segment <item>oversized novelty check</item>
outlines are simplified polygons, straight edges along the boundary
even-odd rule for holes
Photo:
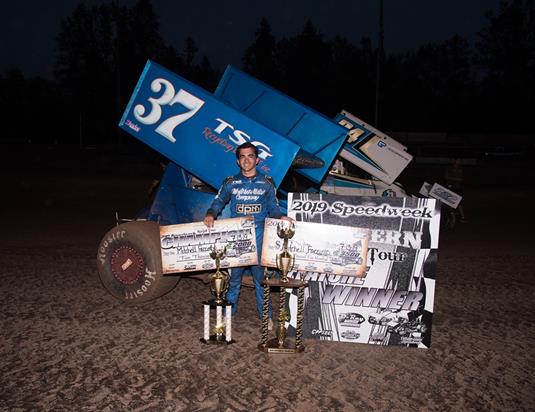
[[[440,200],[445,203],[449,206],[455,209],[459,204],[462,199],[462,196],[435,182],[429,191],[428,196]]]
[[[201,222],[163,226],[160,227],[160,238],[163,273],[173,273],[216,269],[215,260],[211,258],[210,254],[214,248],[221,250],[226,247],[225,257],[221,260],[220,267],[234,267],[256,265],[258,261],[254,220],[250,217],[238,218],[215,220],[213,228],[209,229]]]
[[[361,277],[365,277],[368,248],[369,230],[359,228],[295,221],[295,234],[288,241],[288,250],[295,258],[293,271],[304,271]],[[261,262],[262,266],[277,267],[277,255],[283,250],[283,240],[276,234],[279,223],[288,228],[289,222],[275,219],[266,219]]]

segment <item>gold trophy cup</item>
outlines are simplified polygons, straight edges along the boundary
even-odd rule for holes
[[[228,281],[229,277],[227,271],[221,271],[220,268],[221,261],[226,255],[226,246],[222,249],[218,249],[214,246],[210,253],[210,257],[215,260],[216,268],[216,272],[211,275],[210,280],[210,288],[215,297],[215,301],[218,305],[223,303],[223,297],[226,292],[228,288]]]
[[[281,282],[288,282],[287,274],[292,270],[295,263],[295,257],[288,250],[288,240],[294,236],[295,232],[295,227],[294,223],[290,223],[290,225],[286,228],[284,227],[283,222],[280,222],[277,227],[277,234],[283,241],[283,249],[281,253],[277,257],[276,264],[277,262],[277,267],[281,272]]]

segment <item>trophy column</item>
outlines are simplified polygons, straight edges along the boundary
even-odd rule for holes
[[[267,353],[280,353],[291,354],[304,351],[304,346],[302,343],[302,331],[304,315],[304,289],[307,285],[303,278],[299,280],[295,279],[288,279],[287,274],[292,270],[295,260],[294,256],[288,251],[288,240],[293,237],[295,230],[293,223],[286,229],[281,222],[277,228],[277,234],[283,241],[283,250],[277,257],[277,266],[281,273],[280,279],[270,279],[266,269],[263,282],[264,288],[264,298],[262,324],[262,334],[261,341],[257,348]],[[286,289],[298,288],[298,304],[296,330],[296,335],[294,340],[287,338],[286,322],[290,320],[290,315],[286,308]],[[277,320],[276,337],[268,340],[268,328],[269,316],[268,312],[269,302],[271,298],[270,287],[277,287],[280,289],[279,300],[279,314]]]
[[[226,251],[226,247],[222,250],[218,250],[214,247],[210,255],[216,262],[216,272],[210,276],[210,288],[215,298],[203,302],[204,308],[204,330],[203,337],[200,341],[207,344],[228,344],[233,343],[231,330],[232,324],[231,313],[232,305],[223,297],[228,287],[228,282],[229,276],[227,272],[220,270],[220,261],[225,257]],[[216,323],[210,335],[210,321],[211,309],[215,309],[216,315]],[[224,323],[223,321],[223,308],[225,308],[226,315]]]
[[[206,344],[230,344],[235,342],[232,338],[232,334],[231,330],[232,326],[231,321],[231,304],[225,301],[218,303],[213,299],[203,302],[204,308],[204,334],[200,341]],[[210,331],[210,314],[215,307],[216,316],[215,327]],[[225,318],[225,322],[223,322],[222,310],[224,306],[227,315]]]

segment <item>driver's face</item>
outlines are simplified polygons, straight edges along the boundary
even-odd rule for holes
[[[238,165],[245,176],[252,176],[256,174],[256,167],[259,161],[259,160],[256,156],[253,148],[244,148],[240,150],[239,158],[237,160]]]

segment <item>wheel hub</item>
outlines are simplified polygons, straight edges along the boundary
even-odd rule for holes
[[[122,245],[114,251],[111,257],[111,269],[114,276],[117,280],[123,284],[130,285],[134,283],[143,275],[144,266],[144,260],[142,255],[136,250],[130,246]]]

